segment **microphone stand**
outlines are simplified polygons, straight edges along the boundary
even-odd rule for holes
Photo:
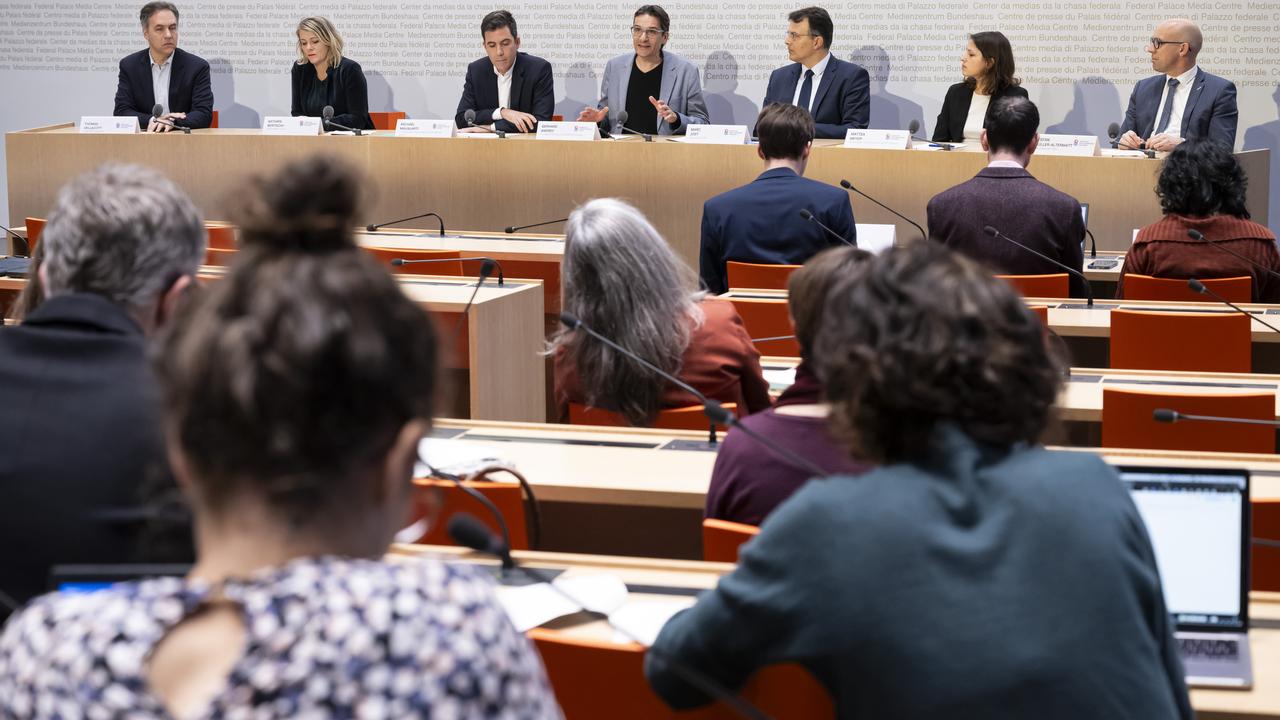
[[[1254,314],[1243,309],[1211,290],[1196,278],[1191,278],[1187,280],[1189,288],[1198,293],[1208,295],[1219,302],[1224,304],[1253,321],[1258,322],[1274,332],[1280,333],[1279,329],[1258,317]]]
[[[370,232],[374,232],[387,225],[400,224],[398,223],[429,217],[435,217],[439,222],[439,236],[445,237],[445,226],[442,217],[436,213],[432,212],[422,214],[379,224],[371,224],[366,226],[366,231]]]
[[[507,234],[512,234],[526,229],[559,223],[567,222],[569,218],[565,218],[561,219],[541,222],[523,226],[508,226],[503,230]]]
[[[1060,262],[1053,259],[1005,235],[992,226],[989,225],[984,227],[984,231],[993,237],[1001,238],[1065,270],[1069,273],[1077,276],[1081,278],[1084,284],[1087,296],[1087,304],[1089,308],[1093,308],[1094,300],[1091,285],[1086,277],[1079,271],[1073,269]]]
[[[1206,239],[1200,231],[1193,229],[1187,231],[1188,237],[1192,240],[1206,244],[1218,250],[1231,255],[1255,268],[1263,271],[1280,280],[1280,273],[1221,245],[1218,243]]]
[[[856,241],[851,241],[824,224],[816,218],[811,211],[802,208],[799,212],[801,218],[814,223],[827,233],[834,237],[843,243],[851,247],[858,248]]]
[[[863,192],[855,187],[846,179],[842,179],[839,184],[848,191],[856,193],[869,200],[903,220],[917,229],[921,234],[921,239],[927,239],[927,235],[922,227],[918,224],[899,212]]]

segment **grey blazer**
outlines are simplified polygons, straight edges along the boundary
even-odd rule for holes
[[[697,66],[672,52],[663,51],[661,98],[680,117],[681,123],[674,131],[669,123],[660,120],[658,124],[658,135],[683,134],[689,124],[710,124],[707,107],[701,92],[699,72]],[[609,118],[600,124],[612,132],[617,113],[625,109],[628,84],[635,56],[634,52],[623,54],[609,60],[604,69],[601,87],[601,99],[598,107],[608,107],[610,112]]]

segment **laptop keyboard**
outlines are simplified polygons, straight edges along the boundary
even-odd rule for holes
[[[1238,640],[1220,639],[1190,638],[1177,638],[1181,656],[1185,658],[1207,659],[1212,660],[1236,660],[1239,656],[1239,644]]]

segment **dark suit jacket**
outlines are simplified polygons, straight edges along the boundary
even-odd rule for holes
[[[0,565],[0,589],[23,601],[46,590],[50,565],[65,563],[117,563],[153,559],[139,552],[140,526],[96,521],[91,514],[108,509],[138,508],[147,488],[172,488],[162,438],[158,389],[147,358],[146,340],[138,324],[118,305],[96,294],[70,294],[47,299],[21,325],[0,329],[0,467],[0,546],[5,547],[6,559]]]
[[[169,111],[186,113],[186,117],[175,121],[176,125],[194,128],[207,128],[211,125],[214,100],[211,88],[209,63],[203,59],[176,47],[171,62],[168,105]],[[146,129],[156,102],[148,49],[124,57],[119,64],[119,76],[113,115],[118,116],[136,116],[142,129]]]
[[[705,202],[702,216],[699,273],[702,281],[710,292],[719,294],[727,290],[726,262],[730,260],[766,264],[802,264],[821,250],[844,243],[812,222],[800,217],[800,210],[807,209],[825,225],[856,244],[856,230],[848,194],[841,189],[799,176],[789,169],[779,168],[763,172],[753,182],[718,195]]]
[[[811,113],[815,122],[815,137],[844,139],[847,129],[866,129],[869,124],[870,109],[869,74],[865,69],[855,63],[844,61],[832,55],[819,85],[814,91]],[[792,103],[797,86],[801,80],[803,66],[798,62],[772,71],[763,103],[764,107],[775,102]]]
[[[1039,181],[1023,168],[988,168],[979,172],[974,178],[934,196],[927,205],[927,220],[930,237],[987,265],[997,274],[1043,274],[1062,273],[1062,269],[1000,238],[992,238],[984,232],[985,225],[991,225],[1010,238],[1034,249],[1078,271],[1082,269],[1084,228],[1079,201]],[[1085,297],[1084,283],[1073,274],[1070,278],[1071,296]]]
[[[539,57],[519,52],[514,67],[508,108],[533,115],[540,121],[550,120],[555,106],[552,67],[549,62]],[[493,112],[498,108],[498,93],[497,80],[492,62],[486,57],[470,63],[467,69],[462,96],[458,105],[455,121],[458,128],[467,127],[464,117],[465,110],[474,110],[476,114],[475,122],[481,125],[493,123],[496,129],[508,132],[517,132],[516,126],[504,120],[492,121]]]
[[[940,112],[938,116],[932,140],[936,142],[961,142],[964,138],[964,126],[967,119],[975,89],[963,82],[953,85],[948,89]],[[991,104],[1002,97],[1028,97],[1027,91],[1019,86],[1013,85],[991,95]],[[989,118],[990,108],[989,104],[987,116]]]
[[[331,122],[357,129],[374,129],[368,110],[368,99],[367,84],[361,66],[355,61],[343,56],[338,66],[329,69],[329,79],[327,104],[334,108],[334,115]],[[308,63],[301,64],[293,63],[292,68],[292,87],[291,116],[305,115],[302,104],[307,88],[318,80],[313,66]]]
[[[1236,89],[1232,82],[1199,69],[1196,74],[1182,119],[1180,136],[1185,140],[1211,139],[1234,149],[1238,120]],[[1161,108],[1159,103],[1169,77],[1163,74],[1144,79],[1137,84],[1131,94],[1120,134],[1132,130],[1145,140],[1152,136]]]

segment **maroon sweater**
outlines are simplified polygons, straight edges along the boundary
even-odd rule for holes
[[[1280,303],[1280,280],[1225,251],[1205,246],[1204,242],[1189,239],[1187,230],[1197,229],[1205,238],[1272,270],[1280,271],[1280,255],[1276,248],[1276,236],[1266,227],[1248,220],[1222,215],[1205,218],[1196,218],[1170,214],[1140,230],[1133,244],[1126,253],[1116,294],[1117,298],[1124,298],[1123,274],[1128,273],[1179,279],[1195,277],[1199,279],[1252,276],[1252,301],[1264,303]]]

